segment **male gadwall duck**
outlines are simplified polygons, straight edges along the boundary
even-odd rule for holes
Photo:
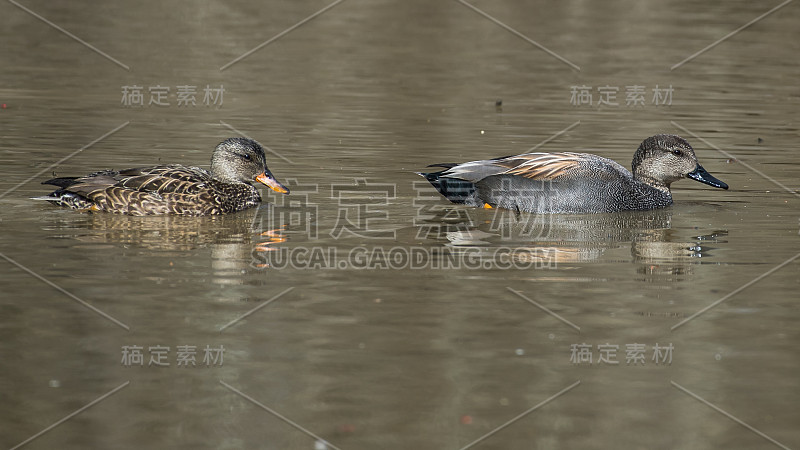
[[[428,167],[443,167],[447,170],[422,174],[441,194],[454,203],[487,208],[496,207],[535,213],[597,213],[627,210],[648,210],[666,207],[672,204],[670,184],[686,177],[717,188],[728,189],[728,185],[709,174],[698,162],[693,149],[687,141],[679,136],[661,134],[645,139],[634,154],[631,173],[615,161],[592,154],[566,152],[560,153],[529,153],[486,160],[473,161],[459,164],[435,164]]]
[[[58,185],[59,189],[46,196],[38,198],[60,206],[87,211],[105,211],[136,216],[172,214],[179,215],[212,215],[230,213],[257,206],[262,201],[259,192],[251,183],[257,181],[282,194],[288,194],[289,190],[275,179],[267,167],[263,148],[255,141],[243,138],[230,138],[218,144],[212,155],[210,171],[200,168],[174,164],[115,170],[104,170],[80,177],[65,177],[48,180],[41,184]]]

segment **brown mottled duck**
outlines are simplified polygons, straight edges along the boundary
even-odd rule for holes
[[[257,181],[282,194],[288,194],[289,190],[274,178],[267,166],[264,150],[256,141],[243,138],[229,138],[217,145],[212,156],[210,170],[174,164],[132,168],[120,170],[104,170],[80,177],[61,177],[48,180],[42,183],[58,186],[57,190],[46,196],[36,198],[48,201],[56,205],[86,211],[101,211],[138,216],[171,214],[176,215],[213,215],[230,213],[257,206],[262,201],[259,193],[252,183]]]

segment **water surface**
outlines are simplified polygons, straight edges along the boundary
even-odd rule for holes
[[[457,1],[369,2],[346,0],[230,66],[219,68],[327,6],[328,2],[72,4],[26,2],[22,5],[130,67],[128,71],[9,2],[3,8],[0,131],[0,242],[2,291],[0,444],[10,449],[114,389],[119,390],[26,444],[26,448],[327,448],[411,448],[708,448],[767,448],[776,442],[789,448],[800,445],[796,299],[800,279],[798,194],[798,7],[791,3],[674,70],[669,68],[777,5],[737,1],[699,7],[694,2],[472,2],[476,7],[579,67],[575,69]],[[692,143],[703,166],[732,187],[726,192],[685,180],[673,185],[674,206],[657,212],[541,217],[450,206],[414,173],[431,163],[467,161],[531,150],[592,152],[627,165],[642,139],[661,132],[680,134]],[[269,168],[293,188],[291,197],[265,195],[265,206],[223,218],[137,218],[63,210],[29,199],[49,192],[40,182],[50,177],[163,162],[205,165],[216,142],[243,133],[270,147]],[[141,86],[147,103],[150,87],[169,86],[168,106],[122,104],[122,86]],[[122,364],[124,346],[144,347],[143,366]],[[197,346],[195,366],[177,366],[178,345]],[[169,347],[168,367],[149,366],[150,347]],[[571,346],[592,345],[593,363],[571,361]],[[589,86],[592,106],[570,102],[572,86]],[[178,105],[177,89],[196,85],[196,105]],[[645,344],[645,361],[625,363],[628,344]],[[203,364],[205,347],[226,349],[222,364]],[[617,88],[616,105],[597,105],[600,87]],[[616,365],[597,361],[603,344],[617,345]],[[222,104],[204,104],[204,87],[225,89]],[[671,105],[653,103],[655,86],[673,88]],[[672,344],[672,362],[653,361],[653,347]],[[626,105],[631,85],[645,89],[644,104]],[[381,259],[421,254],[419,267]],[[684,320],[720,300],[718,305],[682,325]]]

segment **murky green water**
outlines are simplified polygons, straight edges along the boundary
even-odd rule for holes
[[[5,4],[0,53],[0,159],[0,277],[2,288],[0,331],[0,446],[34,448],[370,448],[759,448],[800,446],[797,332],[800,236],[798,130],[798,5],[789,3],[672,71],[671,67],[781,3],[624,2],[614,5],[580,2],[475,1],[470,4],[558,55],[552,56],[458,1],[343,1],[238,61],[240,56],[332,3],[325,2],[219,3],[53,4],[36,0]],[[726,192],[683,180],[672,187],[676,205],[660,212],[540,217],[457,207],[445,202],[413,172],[431,163],[463,161],[525,152],[547,140],[537,151],[586,151],[612,158],[626,166],[641,139],[662,132],[680,134],[692,143],[703,166],[732,187]],[[294,192],[254,210],[219,218],[135,218],[61,210],[28,198],[45,194],[44,178],[161,162],[207,164],[213,146],[225,137],[247,134],[270,148],[269,166]],[[139,86],[144,106],[123,104],[123,86]],[[195,86],[195,105],[177,104],[180,86]],[[592,95],[592,105],[571,101],[573,86]],[[59,31],[33,13],[99,49],[114,62]],[[170,88],[163,107],[149,103],[161,86]],[[585,343],[593,362],[570,359]],[[130,358],[135,346],[142,347],[142,364]],[[158,347],[169,347],[162,367]]]

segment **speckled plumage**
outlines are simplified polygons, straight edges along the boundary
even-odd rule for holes
[[[260,145],[254,141],[242,138],[231,138],[220,143],[213,152],[211,170],[174,164],[115,170],[104,170],[81,177],[70,177],[56,178],[43,182],[60,188],[47,196],[39,198],[60,206],[83,210],[102,211],[139,216],[168,214],[181,215],[210,215],[230,213],[256,206],[262,201],[258,191],[252,184],[253,180],[261,182],[278,192],[288,193],[288,189],[275,180],[266,165],[264,152]]]
[[[628,210],[648,210],[666,207],[672,204],[670,183],[688,177],[712,186],[727,189],[727,185],[710,175],[698,163],[692,147],[682,137],[671,135],[655,135],[643,141],[634,155],[631,173],[613,160],[590,154],[566,152],[560,153],[531,153],[458,164],[434,164],[446,170],[422,174],[438,191],[452,202],[474,206],[489,206],[536,213],[595,213]]]

